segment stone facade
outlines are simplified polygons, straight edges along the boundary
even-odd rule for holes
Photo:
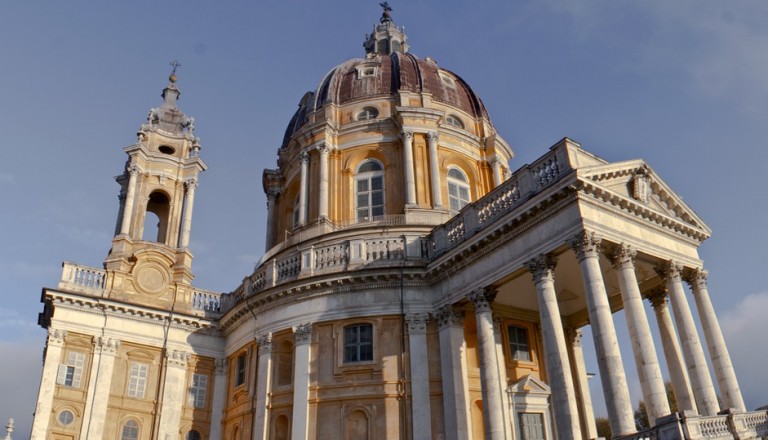
[[[175,73],[163,93],[164,103],[149,113],[118,182],[122,190],[115,235],[103,270],[65,262],[58,287],[44,289],[40,323],[49,333],[32,437],[36,439],[114,438],[119,439],[589,439],[597,437],[582,350],[581,327],[591,326],[606,403],[615,436],[667,438],[752,438],[768,434],[768,413],[747,413],[709,296],[698,247],[712,232],[642,159],[609,164],[566,137],[533,163],[510,173],[511,147],[497,134],[479,98],[459,76],[408,53],[407,39],[386,11],[366,41],[366,58],[347,61],[331,71],[318,89],[305,95],[280,147],[278,167],[262,174],[268,209],[265,255],[234,292],[221,294],[193,287],[189,243],[195,191],[200,173],[206,169],[192,119],[179,110]],[[622,356],[633,356],[653,431],[636,433]],[[652,301],[680,413],[670,414],[644,303]],[[612,313],[624,309],[633,353],[620,353]],[[701,341],[682,281],[690,283],[705,339]],[[157,217],[159,227],[149,235],[147,217]],[[723,399],[725,415],[717,405],[715,385]],[[707,354],[715,369],[715,382],[709,375]]]

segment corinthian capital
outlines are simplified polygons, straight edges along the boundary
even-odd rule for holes
[[[95,351],[105,354],[110,354],[114,355],[117,351],[120,345],[120,341],[121,340],[99,336],[93,340]]]
[[[471,292],[467,297],[468,300],[474,304],[475,309],[476,313],[491,312],[491,304],[495,298],[497,291],[494,287],[488,287],[487,288],[477,289]]]
[[[187,190],[191,190],[195,188],[198,184],[198,182],[196,178],[191,178],[184,180],[184,185],[186,186]]]
[[[429,320],[429,313],[413,313],[405,315],[405,319],[408,326],[408,330],[409,334],[422,334],[426,333],[428,320]]]
[[[55,329],[53,328],[48,328],[48,341],[47,341],[49,345],[56,345],[61,346],[64,344],[64,340],[67,334],[66,330]]]
[[[658,310],[661,308],[666,307],[668,294],[666,288],[662,287],[658,287],[648,292],[646,296],[654,310]]]
[[[662,279],[666,281],[671,280],[680,280],[682,272],[683,267],[678,263],[672,260],[666,262],[659,265],[654,268],[657,273]]]
[[[141,168],[137,165],[136,164],[132,164],[128,167],[128,171],[131,176],[134,176],[140,173],[141,172]]]
[[[427,138],[429,142],[437,142],[439,139],[439,133],[434,131],[431,131],[427,133]]]
[[[320,154],[328,154],[331,150],[331,149],[327,143],[323,142],[322,142],[315,147]]]
[[[256,339],[258,346],[258,351],[260,355],[272,352],[272,333],[267,333],[257,337]]]
[[[634,267],[635,259],[638,252],[629,246],[623,243],[620,246],[616,247],[606,254],[614,268],[629,267]]]
[[[413,131],[403,131],[401,134],[401,136],[404,141],[408,142],[412,141],[413,135]]]
[[[598,257],[601,244],[601,238],[599,237],[593,232],[583,231],[567,241],[569,245],[576,254],[579,261],[581,261],[589,257]]]
[[[311,340],[312,327],[311,323],[303,323],[294,328],[294,333],[295,341],[296,345],[308,344]]]
[[[537,283],[543,279],[548,277],[554,279],[554,271],[557,261],[555,257],[547,254],[541,254],[525,263],[528,270],[532,273],[534,282]]]
[[[447,327],[459,327],[463,326],[464,318],[464,311],[456,308],[452,305],[446,305],[433,312],[433,316],[438,320],[438,324],[440,329]]]
[[[688,283],[693,291],[697,291],[702,288],[706,288],[707,281],[708,277],[708,273],[706,270],[699,268],[684,270],[682,274],[683,279]]]
[[[310,156],[308,152],[305,151],[300,154],[300,159],[302,163],[308,163],[310,159]]]

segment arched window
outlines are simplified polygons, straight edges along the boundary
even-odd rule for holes
[[[379,113],[378,109],[374,107],[364,107],[362,111],[361,111],[355,116],[358,121],[374,119],[378,117]]]
[[[446,118],[446,123],[453,126],[463,129],[465,128],[464,124],[460,118],[458,116],[454,115],[448,115]]]
[[[369,422],[367,414],[361,410],[354,410],[349,416],[347,422],[347,438],[352,439],[369,439]]]
[[[290,433],[289,428],[289,421],[287,415],[279,415],[275,420],[273,427],[273,434],[272,438],[275,440],[288,440]]]
[[[371,221],[383,216],[385,212],[384,172],[382,164],[375,160],[367,160],[358,167],[355,184],[356,184],[356,219],[359,221]]]
[[[457,212],[459,211],[470,202],[470,195],[468,179],[464,172],[457,168],[451,167],[448,171],[447,178],[449,197],[449,201],[450,211]]]
[[[121,440],[138,440],[139,436],[139,427],[138,423],[134,420],[128,420],[123,426],[121,436]]]
[[[168,220],[170,209],[170,202],[168,196],[161,192],[157,191],[151,193],[147,203],[145,221],[142,237],[143,240],[154,241],[167,244]],[[156,225],[152,223],[157,222]]]
[[[373,361],[373,326],[370,324],[357,324],[348,326],[344,328],[344,362],[347,363]]]
[[[198,431],[194,430],[190,430],[192,431],[189,431],[186,437],[186,440],[202,440],[202,436],[201,435]]]

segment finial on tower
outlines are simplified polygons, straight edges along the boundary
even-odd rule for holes
[[[169,77],[169,80],[173,83],[175,83],[177,79],[176,74],[177,68],[181,66],[181,64],[177,61],[179,60],[173,60],[170,64],[173,68],[171,73]]]
[[[383,2],[378,4],[383,8],[383,11],[381,19],[380,18],[381,23],[389,22],[392,21],[391,13],[392,9],[387,0]]]

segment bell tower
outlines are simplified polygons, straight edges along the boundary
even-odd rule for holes
[[[162,92],[163,104],[150,110],[146,122],[139,128],[137,142],[124,149],[128,156],[125,169],[116,179],[120,187],[120,207],[112,247],[105,261],[107,272],[107,296],[145,303],[147,299],[153,306],[170,306],[181,303],[178,290],[188,291],[193,277],[191,266],[193,257],[189,249],[190,232],[195,191],[199,174],[208,168],[198,154],[201,148],[200,141],[194,134],[194,118],[186,116],[176,105],[180,96],[176,73],[179,63],[174,61],[168,84]]]

